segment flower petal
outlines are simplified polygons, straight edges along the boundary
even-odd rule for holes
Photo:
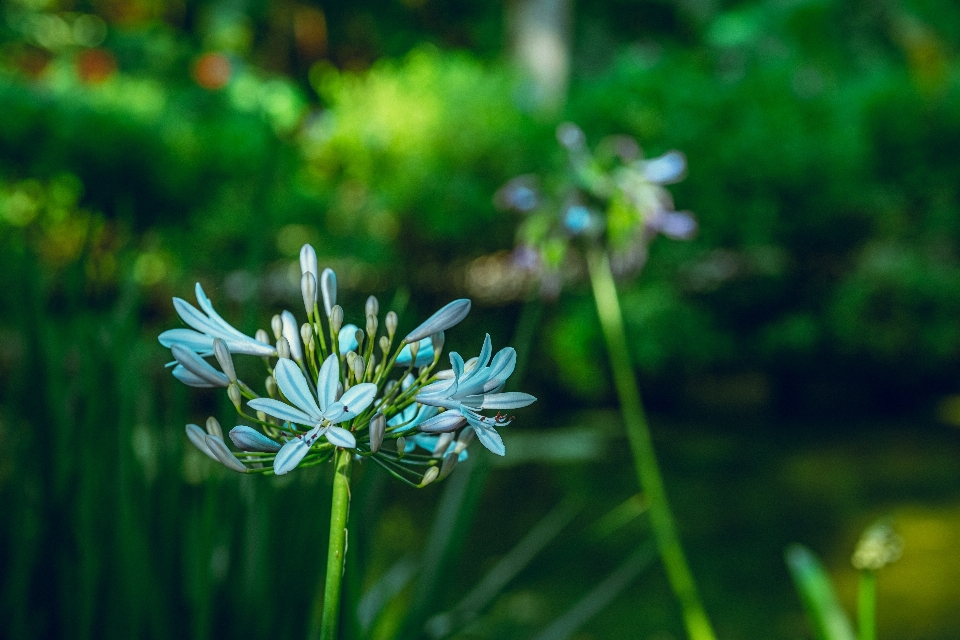
[[[515,368],[517,356],[516,351],[511,347],[506,347],[498,352],[494,357],[490,366],[490,378],[484,386],[484,392],[488,392],[503,384],[512,374]]]
[[[186,301],[178,297],[174,297],[173,302],[175,309],[182,320],[187,324],[198,331],[216,337],[222,337],[218,328],[209,318],[198,310],[192,305]]]
[[[300,258],[301,274],[311,273],[317,281],[319,277],[317,255],[313,247],[309,244],[304,244],[300,252]]]
[[[438,332],[447,330],[462,321],[470,311],[471,303],[470,299],[459,299],[449,303],[436,312],[405,337],[404,342],[411,343],[422,339]]]
[[[177,364],[172,371],[173,376],[186,385],[197,388],[213,388],[221,385],[212,384],[206,380],[199,377],[189,371],[179,364]]]
[[[330,426],[326,432],[326,437],[329,442],[335,446],[348,449],[352,449],[356,448],[356,440],[353,434],[349,430],[334,426]]]
[[[212,459],[219,461],[207,445],[206,440],[207,433],[196,424],[186,424],[186,433],[188,438],[199,450]]]
[[[434,357],[434,350],[432,340],[430,337],[419,340],[418,352],[414,366],[422,366],[431,363]],[[401,350],[396,360],[396,364],[403,366],[409,366],[412,360],[411,351],[411,344],[406,344]]]
[[[235,426],[228,434],[233,443],[240,449],[245,451],[268,452],[277,452],[281,449],[281,445],[251,427],[243,425]]]
[[[501,437],[495,428],[481,425],[472,424],[478,439],[484,446],[492,452],[500,456],[505,456],[505,447]]]
[[[278,386],[288,400],[308,415],[314,418],[313,422],[318,422],[321,418],[323,413],[320,409],[299,366],[289,359],[283,358],[277,361],[274,371],[274,376]]]
[[[495,393],[483,395],[481,409],[513,409],[525,407],[535,402],[537,398],[529,394],[518,392],[506,392],[502,393]]]
[[[314,426],[319,420],[283,402],[274,399],[266,398],[259,398],[248,401],[248,406],[254,409],[265,413],[281,420],[303,425]]]
[[[215,310],[198,281],[195,286],[195,294],[198,302],[202,310],[206,313],[209,318],[210,323],[217,327],[223,333],[234,337],[240,340],[250,340],[250,338],[236,329],[220,316]]]
[[[176,344],[180,344],[196,352],[202,356],[211,355],[213,351],[213,337],[207,335],[190,329],[178,328],[165,331],[159,335],[158,340],[162,346],[169,348]]]
[[[352,387],[343,394],[339,401],[343,406],[345,414],[349,417],[342,419],[348,419],[357,415],[367,408],[374,399],[378,390],[377,385],[372,383],[361,383]]]
[[[685,156],[680,152],[675,150],[667,152],[663,155],[641,163],[644,179],[659,184],[669,184],[681,181],[685,177],[686,167],[687,165]]]
[[[336,401],[336,394],[339,381],[340,367],[340,362],[336,355],[331,354],[324,362],[319,371],[317,383],[317,391],[320,411],[324,411],[332,402]]]
[[[338,334],[338,346],[340,354],[343,355],[352,350],[356,350],[358,346],[358,343],[356,339],[357,325],[349,324],[341,328]]]
[[[273,466],[275,475],[283,475],[296,468],[309,451],[310,447],[301,437],[297,437],[284,444],[276,455]]]
[[[218,387],[225,387],[229,385],[229,381],[225,375],[215,369],[202,358],[190,349],[179,344],[175,344],[171,347],[171,351],[174,357],[181,366],[196,377],[206,382],[211,386]]]
[[[248,468],[239,460],[235,456],[221,439],[211,435],[206,435],[205,440],[208,447],[216,458],[225,466],[230,469],[242,473],[246,473]]]
[[[337,304],[337,281],[335,272],[331,269],[327,268],[320,274],[319,283],[323,301],[325,312],[328,318],[331,313],[333,306]]]
[[[430,433],[441,433],[454,431],[462,427],[466,421],[466,418],[455,411],[446,411],[421,423],[418,427],[420,431]]]

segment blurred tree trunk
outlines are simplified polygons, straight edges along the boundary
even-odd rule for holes
[[[507,21],[512,58],[528,79],[528,97],[534,109],[549,113],[557,111],[564,103],[569,82],[573,0],[513,0],[508,6]]]

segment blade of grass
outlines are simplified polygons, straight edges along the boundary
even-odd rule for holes
[[[813,552],[801,545],[795,544],[787,548],[785,555],[787,565],[818,640],[856,640],[849,619],[839,603],[827,573]]]

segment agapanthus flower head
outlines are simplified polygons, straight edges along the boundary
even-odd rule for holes
[[[553,297],[570,274],[582,274],[582,268],[563,268],[583,263],[574,255],[591,245],[607,250],[619,266],[618,276],[635,274],[644,264],[649,243],[659,234],[679,241],[693,238],[698,225],[690,212],[675,211],[672,197],[664,187],[680,181],[686,176],[687,162],[683,153],[673,150],[656,157],[645,157],[639,143],[627,136],[611,136],[602,140],[592,153],[583,131],[573,123],[563,123],[557,130],[557,140],[567,153],[568,163],[561,174],[550,176],[521,175],[506,183],[495,195],[496,206],[524,214],[518,233],[519,256],[534,255],[539,259],[519,261],[516,268],[539,271],[541,295]],[[552,185],[552,191],[544,192],[540,185]]]
[[[466,455],[466,447],[475,435],[489,449],[502,456],[505,450],[497,429],[513,421],[498,410],[518,408],[536,401],[531,395],[501,391],[515,365],[516,353],[507,347],[494,356],[488,335],[479,357],[466,362],[456,353],[450,354],[451,370],[437,372],[447,331],[457,325],[470,311],[469,299],[451,301],[398,341],[398,316],[390,310],[381,324],[379,302],[371,295],[364,306],[364,318],[357,324],[344,324],[344,310],[337,304],[336,275],[327,268],[319,273],[315,251],[307,244],[300,253],[301,291],[308,322],[301,324],[290,310],[274,316],[270,326],[277,344],[269,345],[266,331],[258,330],[256,339],[241,334],[218,315],[198,283],[197,296],[200,310],[175,297],[175,310],[192,329],[173,329],[160,335],[161,344],[170,348],[174,359],[173,376],[192,387],[224,387],[243,422],[229,431],[229,440],[239,451],[230,449],[217,422],[211,419],[206,432],[195,425],[187,425],[187,437],[202,453],[237,472],[285,474],[298,467],[313,465],[329,460],[337,449],[349,449],[362,459],[370,458],[398,478],[416,487],[445,478]],[[258,355],[268,369],[262,396],[237,377],[233,355]],[[496,416],[483,415],[484,410],[497,410]],[[213,356],[220,369],[207,361]]]

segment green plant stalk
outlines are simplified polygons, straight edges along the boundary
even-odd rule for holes
[[[876,571],[867,569],[860,571],[858,595],[858,624],[859,640],[876,640]]]
[[[627,433],[640,485],[648,500],[652,527],[671,587],[681,606],[686,628],[691,640],[715,640],[714,631],[702,605],[677,532],[652,444],[649,428],[639,393],[638,385],[628,353],[628,347],[619,300],[607,252],[592,248],[587,255],[589,274]]]
[[[333,488],[326,574],[323,598],[320,640],[337,640],[344,561],[347,550],[347,527],[350,499],[349,475],[352,452],[340,448],[337,453]]]

